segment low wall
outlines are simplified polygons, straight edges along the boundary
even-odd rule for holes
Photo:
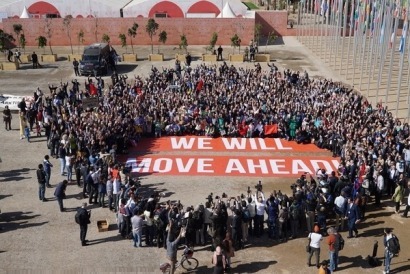
[[[255,21],[254,19],[240,18],[156,18],[155,21],[159,24],[159,28],[153,39],[153,44],[158,45],[158,34],[162,31],[166,30],[168,39],[165,45],[178,45],[180,42],[180,35],[185,34],[189,45],[208,45],[214,32],[218,33],[218,39],[217,44],[226,45],[231,45],[230,39],[236,32],[244,43],[248,43],[253,38]],[[151,44],[151,40],[145,30],[148,18],[76,18],[71,20],[71,37],[73,45],[78,45],[77,35],[81,29],[84,33],[84,45],[101,41],[103,34],[107,34],[110,38],[110,42],[114,45],[121,45],[118,35],[122,33],[126,34],[135,21],[139,26],[136,37],[132,40],[134,45],[147,45]],[[37,46],[36,38],[41,35],[46,37],[45,23],[45,19],[3,19],[2,25],[4,31],[14,35],[13,28],[13,24],[21,24],[23,28],[26,38],[27,46]],[[51,28],[52,36],[50,40],[52,45],[57,46],[66,46],[70,45],[69,38],[65,30],[62,18],[51,19]],[[127,35],[127,44],[130,45],[130,37]]]

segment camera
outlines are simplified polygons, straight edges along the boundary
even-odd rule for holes
[[[258,192],[262,192],[262,184],[260,180],[256,186],[255,184],[255,188]]]
[[[207,199],[209,203],[212,203],[213,201],[213,193],[210,193],[206,199]]]

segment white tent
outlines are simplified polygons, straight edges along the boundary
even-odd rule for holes
[[[20,17],[20,18],[25,19],[31,18],[30,17],[30,15],[29,14],[26,6],[25,5],[22,13]]]
[[[224,7],[222,11],[217,17],[218,18],[236,18],[236,16],[231,7],[229,4],[229,2],[227,2]]]

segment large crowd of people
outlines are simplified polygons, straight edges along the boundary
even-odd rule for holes
[[[192,246],[210,243],[218,251],[223,250],[229,267],[233,251],[244,247],[251,237],[260,237],[265,233],[277,243],[302,236],[306,232],[328,234],[329,222],[333,227],[330,234],[348,229],[348,238],[360,236],[355,224],[365,219],[366,206],[371,196],[375,196],[375,203],[378,207],[384,194],[396,201],[396,214],[400,211],[410,172],[410,126],[396,118],[380,103],[373,107],[363,96],[351,89],[327,79],[313,79],[305,72],[280,71],[273,63],[265,72],[258,63],[251,70],[223,64],[219,66],[202,64],[196,67],[161,69],[154,67],[146,78],[137,75],[133,79],[114,73],[108,85],[101,77],[89,78],[82,84],[76,80],[49,86],[50,92],[43,91],[39,88],[34,92],[35,100],[32,105],[20,104],[20,120],[30,126],[41,125],[45,131],[50,156],[60,159],[60,173],[71,181],[75,176],[78,186],[83,187],[83,197],[117,212],[119,231],[124,238],[133,237],[135,247],[142,246],[140,237],[144,236],[146,245],[160,247],[167,243],[167,225],[172,219],[175,239],[181,227],[186,227],[186,244]],[[214,137],[273,137],[264,133],[264,125],[278,125],[278,131],[273,136],[304,143],[313,143],[332,152],[333,156],[341,159],[338,173],[319,170],[314,174],[303,174],[292,186],[292,196],[278,191],[267,194],[262,191],[262,185],[258,185],[255,191],[248,190],[245,195],[230,197],[209,195],[207,201],[199,201],[198,205],[183,207],[181,203],[160,202],[161,192],[144,197],[139,194],[140,183],[130,177],[128,169],[118,162],[117,155],[136,145],[142,137],[160,137],[164,135],[202,135]],[[337,268],[337,259],[331,259],[332,272]],[[95,105],[85,104],[92,99]],[[313,253],[308,255],[309,264]],[[319,268],[319,257],[315,262]],[[97,91],[96,98],[90,97]]]

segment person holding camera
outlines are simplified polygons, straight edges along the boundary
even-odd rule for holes
[[[88,241],[87,239],[86,241],[86,237],[88,226],[91,222],[90,221],[91,211],[90,211],[86,209],[87,205],[87,203],[83,203],[81,208],[78,209],[75,218],[76,216],[76,222],[79,224],[80,228],[80,239],[82,246],[86,246]]]
[[[174,219],[173,221],[171,217],[169,221],[169,222],[167,238],[166,242],[167,258],[168,259],[171,266],[170,272],[168,273],[173,274],[175,273],[175,264],[177,261],[177,256],[178,244],[181,238],[181,237],[185,237],[185,228],[182,227],[180,230],[179,235],[175,238],[172,232],[174,224]]]
[[[256,208],[255,223],[255,235],[258,239],[262,236],[264,228],[263,226],[264,220],[264,216],[266,205],[265,197],[262,191],[258,189],[254,195],[253,198],[255,201]],[[260,196],[259,194],[260,191]]]

